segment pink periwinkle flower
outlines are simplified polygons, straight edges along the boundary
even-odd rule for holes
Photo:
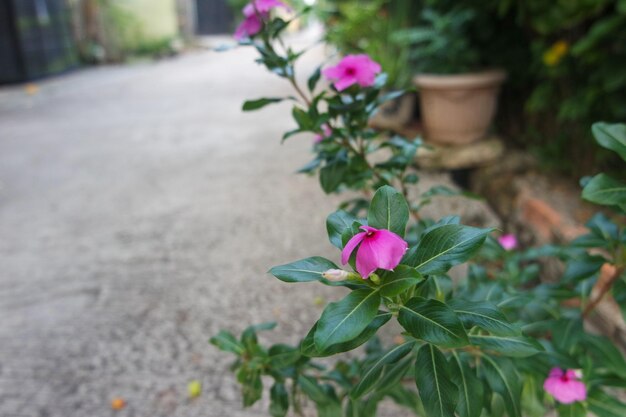
[[[346,264],[354,250],[359,246],[356,257],[356,268],[361,277],[366,279],[377,269],[393,270],[398,265],[408,248],[408,244],[398,235],[388,230],[375,228],[367,226],[361,226],[362,232],[358,233],[349,240],[342,252],[342,264]]]
[[[278,0],[255,0],[254,3],[249,3],[244,7],[243,12],[245,18],[237,28],[234,34],[234,39],[239,40],[253,36],[260,32],[263,26],[263,19],[266,19],[269,15],[270,11],[275,8],[280,7],[290,10],[290,8],[284,3]]]
[[[255,35],[261,31],[263,24],[262,20],[257,14],[253,14],[246,17],[237,28],[234,34],[234,38],[238,41]]]
[[[580,381],[580,373],[574,370],[563,370],[559,368],[553,368],[544,383],[544,390],[553,396],[558,402],[565,404],[570,404],[579,401],[585,401],[587,394],[586,387],[584,383]]]
[[[322,133],[316,134],[314,138],[314,143],[319,143],[332,135],[332,131],[331,127],[327,124],[323,124],[321,127],[322,129]]]
[[[338,91],[342,91],[354,84],[358,84],[362,87],[368,87],[374,85],[376,75],[381,72],[381,66],[367,55],[362,54],[356,55],[347,55],[335,66],[324,69],[323,74],[327,79],[334,82],[334,86]]]
[[[505,250],[509,251],[517,248],[518,246],[518,242],[516,236],[513,234],[505,234],[498,238],[499,243]]]
[[[255,0],[249,3],[243,8],[243,12],[244,16],[248,17],[257,13],[264,14],[269,13],[272,9],[277,8],[283,8],[287,10],[291,9],[284,3],[278,0]]]

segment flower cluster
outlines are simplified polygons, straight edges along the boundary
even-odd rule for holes
[[[242,22],[237,28],[234,34],[235,40],[242,40],[253,36],[259,33],[263,27],[264,21],[268,18],[271,11],[276,8],[282,8],[289,11],[291,9],[284,3],[279,0],[253,0],[252,2],[247,4],[243,9],[244,20]]]

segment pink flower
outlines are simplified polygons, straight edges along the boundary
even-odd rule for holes
[[[263,24],[262,20],[256,13],[246,17],[242,22],[237,28],[234,34],[234,38],[239,41],[239,40],[253,36],[260,32],[262,28]]]
[[[281,7],[289,10],[290,8],[284,3],[278,0],[255,0],[254,3],[249,3],[244,7],[243,12],[245,18],[235,31],[234,38],[238,40],[253,36],[260,32],[262,28],[264,19],[267,19],[271,10],[277,7]]]
[[[322,127],[322,133],[315,135],[314,139],[314,143],[319,143],[332,135],[332,131],[331,127],[327,124],[324,124],[320,127]]]
[[[356,268],[362,278],[367,279],[377,268],[388,270],[392,270],[398,265],[408,248],[408,244],[399,236],[389,230],[381,229],[377,229],[367,226],[361,226],[364,232],[358,233],[349,240],[342,252],[342,264],[346,264],[355,248],[360,244],[356,257]]]
[[[544,383],[544,390],[553,396],[559,403],[568,404],[578,401],[585,401],[587,394],[585,384],[578,380],[580,377],[576,370],[564,370],[557,368],[553,368],[550,372],[548,377]]]
[[[501,246],[507,251],[515,249],[518,247],[518,242],[516,236],[512,234],[505,234],[498,238],[498,241]]]
[[[254,0],[254,2],[249,3],[243,8],[243,12],[244,16],[248,17],[256,14],[255,9],[261,14],[264,15],[270,12],[273,8],[281,7],[287,10],[291,9],[284,3],[278,0]]]
[[[356,83],[362,87],[368,87],[374,84],[376,74],[381,73],[381,66],[365,54],[360,54],[356,55],[346,55],[336,66],[327,68],[323,70],[323,75],[329,80],[334,81],[334,86],[338,91],[342,91],[347,88]]]

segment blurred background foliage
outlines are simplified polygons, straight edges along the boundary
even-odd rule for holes
[[[341,53],[367,53],[381,63],[390,76],[392,87],[410,87],[413,75],[424,72],[444,74],[470,72],[493,68],[504,68],[509,76],[502,93],[497,123],[498,130],[514,145],[532,150],[547,167],[577,177],[601,169],[609,171],[619,169],[615,159],[606,152],[595,149],[589,127],[595,120],[622,121],[626,119],[626,30],[626,0],[524,0],[319,0],[318,14],[327,27],[326,40],[337,47]]]

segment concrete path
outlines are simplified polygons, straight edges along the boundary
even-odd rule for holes
[[[337,260],[339,254],[326,241],[324,220],[340,199],[323,195],[315,179],[291,174],[308,160],[311,137],[297,137],[281,147],[280,134],[293,127],[288,105],[276,105],[254,113],[240,113],[243,99],[288,94],[289,86],[252,63],[255,55],[249,48],[225,53],[196,52],[156,63],[82,70],[40,83],[38,94],[27,95],[21,87],[0,88],[0,417],[204,416],[213,417],[266,415],[264,404],[242,411],[238,390],[228,366],[232,358],[209,345],[206,340],[224,327],[238,333],[249,323],[277,320],[279,329],[262,337],[265,341],[295,343],[320,314],[314,298],[337,299],[344,293],[314,285],[286,285],[264,274],[271,266],[316,254]],[[204,390],[199,399],[188,401],[185,387],[190,380],[201,380]],[[110,410],[110,400],[122,396],[129,405],[119,413]],[[312,68],[318,50],[304,65]]]

